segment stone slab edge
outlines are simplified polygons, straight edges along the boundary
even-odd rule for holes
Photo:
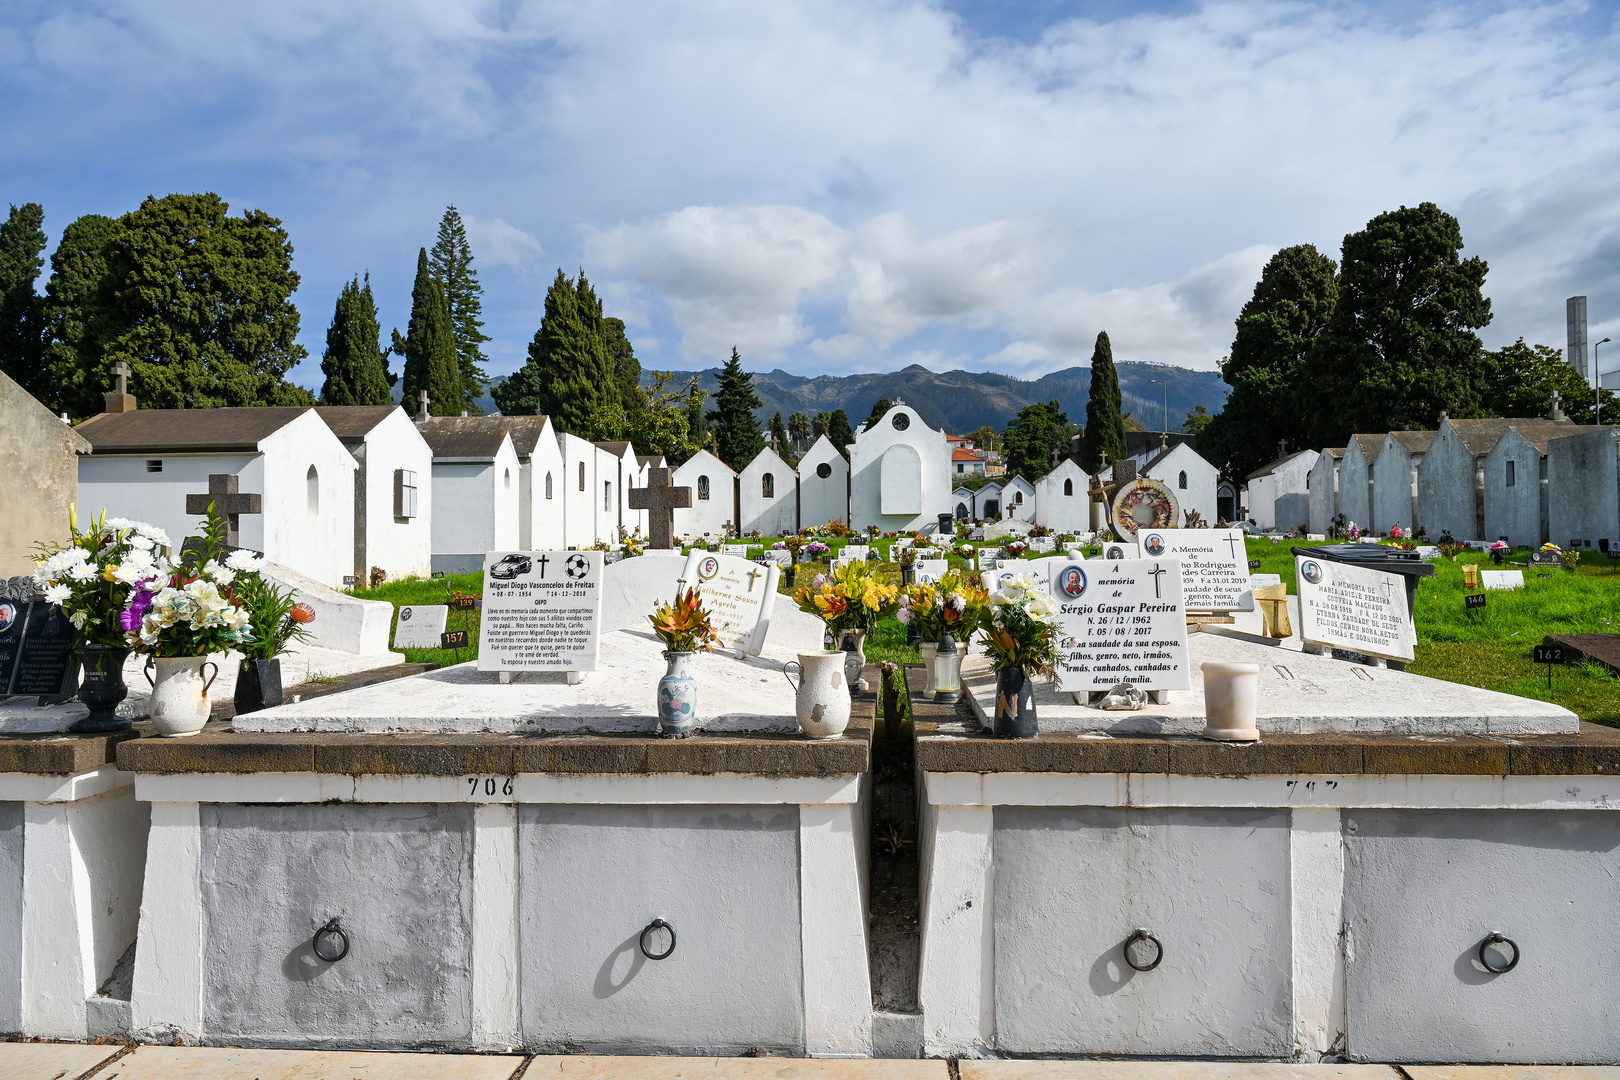
[[[137,738],[139,732],[134,729],[118,732],[83,735],[57,733],[29,734],[20,733],[0,735],[0,773],[18,773],[44,775],[73,775],[85,772],[115,761],[116,747],[123,742]]]

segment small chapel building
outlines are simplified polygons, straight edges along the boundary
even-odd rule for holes
[[[1420,523],[1417,472],[1436,435],[1433,431],[1412,430],[1387,432],[1377,458],[1378,465],[1372,481],[1372,504],[1368,527],[1380,534],[1389,533],[1395,526],[1407,531],[1415,530]]]
[[[739,494],[740,534],[757,532],[766,537],[789,534],[796,531],[798,516],[797,473],[768,445],[743,469],[738,478]]]
[[[672,477],[672,486],[692,488],[692,504],[690,508],[676,508],[673,512],[673,532],[676,537],[719,538],[737,521],[735,483],[737,473],[707,449],[699,451],[676,469]]]
[[[952,512],[951,452],[943,431],[926,426],[917,412],[898,399],[882,418],[856,435],[849,456],[851,526],[859,530],[875,524],[882,532],[936,529],[939,515]],[[1025,498],[1033,499],[1033,487]]]
[[[1036,521],[1043,526],[1064,533],[1088,530],[1090,526],[1089,495],[1089,479],[1073,457],[1063,457],[1056,467],[1035,482]]]
[[[849,522],[849,493],[850,481],[849,462],[824,433],[810,447],[798,463],[799,502],[798,523],[801,528],[824,525],[834,520]]]
[[[1182,514],[1178,527],[1185,524],[1187,510],[1196,511],[1210,527],[1217,521],[1217,486],[1219,478],[1219,469],[1198,454],[1190,440],[1169,441],[1164,439],[1159,452],[1147,461],[1140,471],[1140,475],[1156,480],[1172,491]]]

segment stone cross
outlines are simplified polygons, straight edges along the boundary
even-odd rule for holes
[[[261,495],[254,493],[239,493],[239,476],[232,474],[209,474],[208,494],[186,494],[186,510],[188,514],[205,515],[210,504],[229,521],[226,544],[231,548],[239,547],[239,514],[261,514]]]
[[[417,420],[422,421],[429,419],[429,398],[425,389],[420,392],[419,397],[420,405]]]
[[[629,509],[648,511],[649,534],[649,548],[668,549],[673,548],[673,509],[678,508],[690,508],[693,504],[691,486],[674,487],[671,481],[672,471],[667,468],[649,468],[646,487],[632,488],[627,492]]]
[[[132,371],[125,361],[119,360],[111,367],[111,373],[115,376],[116,384],[116,394],[121,395],[127,394],[127,379],[132,375]]]

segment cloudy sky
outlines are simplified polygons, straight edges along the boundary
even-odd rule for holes
[[[749,366],[812,374],[891,370],[912,362],[1031,375],[1087,361],[1096,332],[1108,330],[1118,358],[1213,368],[1264,260],[1280,246],[1309,241],[1336,258],[1342,237],[1382,211],[1431,199],[1460,218],[1469,253],[1486,257],[1495,316],[1486,340],[1564,343],[1564,297],[1587,293],[1595,332],[1620,335],[1620,43],[1613,5],[1026,2],[608,2],[280,0],[267,4],[141,0],[11,0],[0,13],[0,203],[42,202],[53,241],[76,215],[129,211],[146,195],[207,190],[282,218],[294,241],[307,361],[294,376],[313,386],[333,302],[345,278],[369,270],[386,328],[406,323],[415,255],[452,202],[465,217],[483,282],[492,373],[519,366],[555,270],[585,268],[651,368],[713,365],[738,346]]]

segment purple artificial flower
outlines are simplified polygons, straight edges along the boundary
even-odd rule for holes
[[[153,605],[154,593],[148,591],[144,588],[137,588],[130,598],[130,604],[120,615],[120,625],[125,632],[135,632],[140,626],[145,615]]]

